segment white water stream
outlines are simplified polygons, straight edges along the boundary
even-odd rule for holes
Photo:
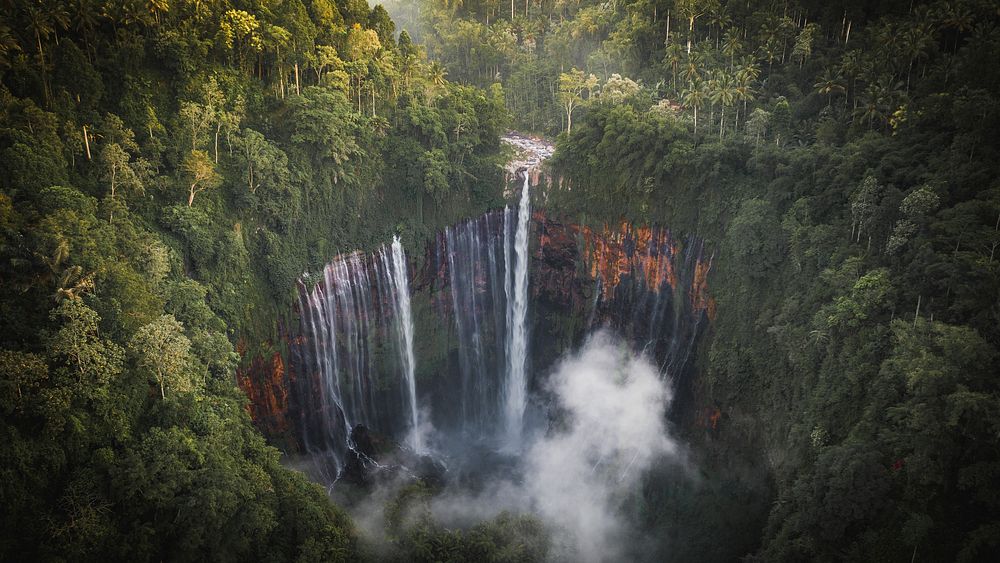
[[[410,301],[410,292],[406,259],[399,236],[394,236],[391,246],[391,268],[388,263],[385,268],[390,272],[396,317],[396,330],[406,390],[410,413],[410,431],[408,440],[411,447],[418,452],[424,450],[419,429],[415,374],[415,360],[413,344],[414,336],[414,326]]]
[[[520,444],[527,398],[527,349],[528,339],[526,326],[528,302],[528,229],[530,221],[530,207],[529,176],[526,171],[519,206],[513,254],[514,261],[513,268],[507,268],[507,272],[514,271],[507,302],[508,308],[507,347],[508,369],[505,391],[504,415],[508,444],[513,446]]]

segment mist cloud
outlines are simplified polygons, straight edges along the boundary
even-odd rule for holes
[[[547,387],[557,411],[552,428],[525,448],[520,464],[521,481],[501,480],[475,496],[453,492],[443,494],[432,500],[431,511],[445,525],[465,525],[493,517],[501,511],[533,513],[552,529],[554,558],[581,561],[607,561],[621,559],[629,529],[621,510],[623,501],[635,491],[643,474],[656,462],[678,454],[678,445],[668,434],[665,417],[672,393],[648,358],[636,354],[620,339],[603,330],[590,337],[580,350],[565,357],[549,377]]]
[[[642,356],[636,356],[620,341],[604,331],[590,338],[580,351],[564,359],[549,379],[549,386],[566,418],[566,427],[537,441],[525,455],[526,484],[536,512],[545,520],[566,534],[579,559],[593,561],[615,559],[625,528],[619,511],[622,499],[636,487],[640,478],[656,459],[676,452],[677,446],[668,436],[664,417],[671,394],[652,363]]]

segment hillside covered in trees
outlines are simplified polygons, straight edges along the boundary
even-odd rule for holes
[[[508,127],[556,138],[556,151],[532,200],[552,219],[597,230],[606,225],[660,225],[702,241],[713,315],[689,378],[676,381],[668,425],[687,444],[688,467],[654,466],[621,504],[636,541],[622,554],[653,561],[987,561],[1000,545],[1000,386],[996,380],[1000,318],[1000,8],[990,0],[837,1],[783,0],[459,1],[393,0],[372,8],[363,0],[5,1],[0,4],[0,490],[0,560],[546,560],[561,554],[542,518],[508,514],[456,528],[437,521],[429,509],[440,485],[414,482],[384,501],[383,538],[373,543],[319,485],[310,483],[254,425],[235,375],[258,357],[288,356],[283,328],[295,323],[297,281],[344,251],[373,248],[398,234],[414,249],[447,227],[506,204],[501,136]]]
[[[519,127],[560,135],[553,168],[560,181],[547,194],[549,208],[595,224],[623,219],[667,225],[703,236],[717,251],[711,285],[719,297],[717,323],[682,424],[700,446],[704,472],[722,489],[691,502],[717,523],[702,539],[672,535],[683,519],[668,504],[679,501],[674,493],[653,493],[664,504],[647,508],[651,528],[675,541],[663,557],[726,559],[753,552],[758,560],[982,560],[997,547],[997,383],[1000,193],[997,181],[1000,32],[996,3],[969,1],[895,2],[639,2],[460,2],[427,6],[415,17],[430,52],[443,61],[451,77],[482,85],[500,81]],[[717,413],[708,433],[692,422],[699,408]]]
[[[0,554],[2,560],[349,560],[359,556],[354,526],[318,487],[279,465],[279,455],[252,426],[233,374],[237,363],[268,346],[280,316],[289,309],[298,275],[320,266],[339,248],[362,247],[393,231],[418,237],[500,200],[500,137],[506,118],[501,93],[452,84],[392,22],[384,9],[356,1],[208,2],[4,1],[0,22],[0,338],[3,529]]]

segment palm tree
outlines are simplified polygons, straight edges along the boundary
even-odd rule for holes
[[[0,22],[0,69],[10,65],[9,56],[15,53],[21,51],[20,45],[8,26]]]
[[[720,38],[722,30],[730,25],[732,20],[726,12],[725,6],[720,3],[716,5],[716,8],[708,15],[708,22],[710,26],[715,28],[715,49],[719,49]]]
[[[781,62],[783,65],[786,61],[786,55],[788,40],[795,38],[798,32],[798,26],[790,17],[786,16],[780,18],[778,25],[778,38],[781,44]]]
[[[867,62],[860,50],[855,49],[845,53],[838,67],[838,73],[848,78],[848,86],[850,87],[851,97],[857,102],[856,91],[856,85],[857,79],[867,71]]]
[[[447,70],[437,61],[432,62],[428,72],[428,77],[433,85],[443,87],[446,81]]]
[[[44,52],[43,41],[47,39],[55,31],[53,22],[48,11],[44,5],[39,2],[31,2],[25,7],[28,27],[34,36],[36,41],[36,47],[40,65],[44,68]]]
[[[760,49],[760,56],[768,61],[768,77],[771,76],[774,60],[776,60],[778,56],[780,44],[778,40],[770,40],[764,43],[763,43]]]
[[[746,115],[747,105],[749,100],[754,99],[755,91],[749,82],[745,82],[737,75],[734,88],[735,100],[743,102],[744,115]],[[740,115],[738,106],[737,109],[737,113],[734,122],[734,130],[738,127]]]
[[[673,89],[677,91],[677,81],[678,67],[683,60],[683,50],[680,44],[677,43],[673,43],[666,49],[665,62],[670,65],[672,73]]]
[[[738,69],[736,73],[737,79],[751,84],[757,81],[760,76],[760,69],[756,62],[751,57],[746,57],[741,60]]]
[[[719,78],[710,82],[710,98],[713,103],[719,103],[721,107],[720,128],[720,142],[723,136],[725,117],[725,110],[734,104],[736,97],[736,92],[735,85],[731,77],[725,73],[720,73]]]
[[[855,119],[867,120],[869,128],[873,128],[873,124],[876,119],[881,120],[884,116],[879,105],[879,99],[870,90],[862,97],[862,103],[855,109],[854,114]]]
[[[694,36],[694,27],[696,19],[700,17],[704,14],[707,7],[704,2],[700,2],[696,0],[681,0],[675,3],[678,10],[688,21],[689,27],[687,37],[687,46],[686,50],[689,55],[691,52]]]
[[[884,77],[880,80],[872,83],[868,87],[861,105],[855,112],[855,116],[868,121],[869,128],[874,128],[875,124],[884,125],[896,104],[896,99],[903,95],[903,84],[888,77]]]
[[[877,47],[877,51],[883,54],[886,59],[893,62],[900,58],[900,45],[902,41],[903,25],[898,26],[891,23],[887,23],[879,27],[875,35],[875,39]]]
[[[43,84],[43,92],[47,102],[50,96],[43,43],[52,35],[57,34],[57,28],[67,29],[69,22],[69,16],[62,4],[52,4],[38,0],[26,4],[25,8],[28,27],[35,38],[37,51],[39,68]]]
[[[160,18],[161,14],[168,12],[170,7],[169,4],[169,0],[146,0],[146,7],[149,13],[153,15],[154,21],[158,26],[160,23]]]
[[[921,23],[907,28],[903,33],[902,39],[900,47],[908,62],[907,66],[906,91],[908,94],[910,83],[911,75],[914,64],[917,60],[924,59],[929,56],[929,50],[935,45],[934,37],[929,25]]]
[[[740,98],[743,102],[744,115],[747,115],[747,102],[757,93],[752,86],[758,81],[760,74],[760,67],[749,56],[741,60],[740,64],[735,76]]]
[[[731,30],[726,33],[724,43],[723,41],[721,52],[730,59],[729,69],[732,71],[735,65],[735,56],[742,50],[743,45],[738,33]]]
[[[953,31],[954,40],[952,45],[953,51],[957,49],[959,36],[973,27],[974,19],[972,12],[967,3],[963,0],[949,0],[939,4],[939,8],[936,12],[936,18],[939,23],[939,27]]]
[[[95,271],[84,275],[82,267],[78,266],[70,266],[63,271],[59,277],[56,290],[52,297],[54,301],[58,303],[64,298],[71,299],[76,299],[81,298],[83,294],[91,291],[95,288],[94,279]]]
[[[99,8],[95,5],[94,0],[74,0],[70,2],[71,16],[73,23],[73,28],[83,37],[88,57],[92,60],[96,55],[92,41],[93,36],[99,24],[98,18]]]
[[[841,83],[841,77],[834,74],[832,70],[828,68],[818,82],[813,85],[818,94],[828,95],[828,107],[832,106],[832,95],[835,93],[841,93],[845,92],[845,88]]]
[[[436,95],[439,90],[444,88],[446,82],[447,70],[437,61],[433,61],[428,69],[427,74],[431,87],[432,97]]]
[[[690,84],[691,84],[697,81],[701,78],[699,66],[696,60],[696,58],[689,55],[688,57],[682,73],[684,79]]]
[[[762,24],[758,35],[761,39],[761,44],[760,51],[761,57],[767,59],[769,67],[769,76],[773,62],[777,58],[779,50],[779,44],[781,40],[781,30],[780,21],[776,19],[769,19]]]
[[[702,107],[708,98],[706,90],[701,82],[692,82],[689,88],[682,93],[682,103],[684,107],[693,110],[694,124],[694,134],[697,138],[698,109]]]

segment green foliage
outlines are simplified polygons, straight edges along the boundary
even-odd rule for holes
[[[294,1],[258,5],[223,2],[77,2],[68,4],[15,2],[0,16],[0,332],[0,470],[3,477],[0,560],[186,560],[347,561],[359,558],[353,526],[320,489],[279,464],[279,456],[254,429],[245,409],[246,396],[235,387],[235,370],[278,333],[279,311],[290,312],[298,276],[328,261],[339,249],[372,247],[403,227],[418,240],[459,217],[480,212],[500,200],[499,133],[506,124],[501,95],[451,84],[430,67],[412,41],[397,49],[387,10],[362,2]],[[424,175],[398,175],[433,150],[437,167],[424,214]],[[410,124],[409,114],[421,114],[432,140]],[[251,353],[242,358],[233,350],[238,341]],[[398,167],[381,165],[398,155]]]
[[[353,112],[344,93],[314,87],[306,88],[301,97],[294,98],[290,103],[292,135],[291,139],[295,146],[307,154],[313,155],[312,162],[317,172],[330,170],[329,190],[342,181],[356,188],[361,184],[362,172],[360,167],[365,160],[366,154],[363,148],[363,129],[367,129],[367,120]]]
[[[152,374],[160,390],[161,400],[166,398],[165,388],[170,388],[172,393],[188,393],[195,389],[196,383],[192,380],[189,351],[191,343],[183,334],[183,326],[170,314],[162,316],[139,329],[130,343],[130,349],[135,356],[138,367]]]
[[[345,248],[369,248],[399,230],[417,241],[452,221],[501,203],[498,136],[512,117],[519,128],[565,134],[552,165],[564,183],[545,192],[550,207],[595,222],[629,219],[698,234],[716,253],[708,282],[719,308],[697,382],[681,390],[677,421],[708,404],[725,413],[720,428],[704,434],[681,422],[709,476],[687,506],[650,499],[678,500],[649,482],[639,509],[649,535],[692,546],[713,538],[708,554],[730,560],[754,551],[765,560],[981,560],[999,544],[996,357],[1000,194],[996,186],[1000,116],[996,11],[987,1],[847,4],[728,2],[513,3],[455,2],[423,10],[428,26],[407,25],[396,44],[387,11],[359,1],[295,0],[262,6],[222,3],[13,2],[0,18],[0,294],[0,498],[0,560],[176,559],[349,560],[358,558],[352,526],[319,489],[278,465],[278,454],[253,430],[233,381],[235,340],[255,346],[274,338],[278,311],[290,311],[295,279]],[[468,530],[449,530],[426,518],[413,494],[415,525],[394,530],[397,559],[545,559],[547,546],[537,521],[507,516]],[[776,498],[766,525],[757,508],[772,488]],[[668,512],[678,505],[703,516],[692,523]]]
[[[450,188],[448,182],[448,170],[449,168],[445,153],[440,149],[435,149],[430,151],[426,151],[420,158],[419,163],[423,170],[423,190],[429,195],[439,204],[446,198]]]
[[[429,504],[434,492],[420,482],[401,488],[386,504],[384,514],[386,532],[391,542],[392,551],[384,557],[391,561],[444,561],[535,562],[546,561],[550,548],[550,532],[534,517],[503,512],[491,520],[484,521],[464,530],[446,528],[434,519]]]
[[[727,254],[733,258],[732,266],[749,279],[760,280],[774,274],[776,267],[783,261],[784,255],[782,232],[774,209],[767,201],[751,198],[742,202],[739,210],[728,225],[726,241],[734,246]]]
[[[666,225],[679,232],[697,233],[714,254],[708,284],[718,309],[696,379],[680,389],[691,397],[674,412],[708,476],[695,501],[680,497],[699,518],[692,528],[661,506],[666,478],[644,491],[648,533],[671,537],[670,545],[695,543],[704,534],[719,539],[718,560],[751,554],[764,561],[902,560],[985,560],[999,542],[993,476],[996,448],[993,410],[1000,388],[985,375],[997,365],[999,277],[996,180],[1000,145],[982,129],[999,125],[1000,95],[995,69],[973,53],[973,47],[997,51],[944,23],[944,4],[873,8],[864,17],[847,6],[848,41],[842,8],[818,11],[801,4],[785,20],[758,2],[744,8],[728,3],[725,23],[711,10],[695,19],[691,57],[681,47],[666,51],[663,71],[649,70],[665,95],[687,91],[684,105],[700,128],[671,125],[665,109],[645,115],[642,107],[590,105],[559,144],[551,165],[558,182],[545,192],[550,206],[573,219],[599,225],[624,219]],[[719,89],[738,75],[739,57],[723,54],[726,31],[746,28],[752,63],[766,66],[752,82],[757,96],[728,103]],[[734,481],[767,496],[771,511],[747,512],[743,501],[718,492]],[[712,140],[699,125],[706,116],[719,127],[723,112],[737,131]],[[722,422],[708,434],[690,421],[706,408],[719,408]],[[997,15],[969,2],[962,10],[995,23]],[[748,117],[745,129],[729,120],[735,110]],[[952,66],[976,69],[977,76],[944,70]],[[747,536],[732,532],[736,512]]]

